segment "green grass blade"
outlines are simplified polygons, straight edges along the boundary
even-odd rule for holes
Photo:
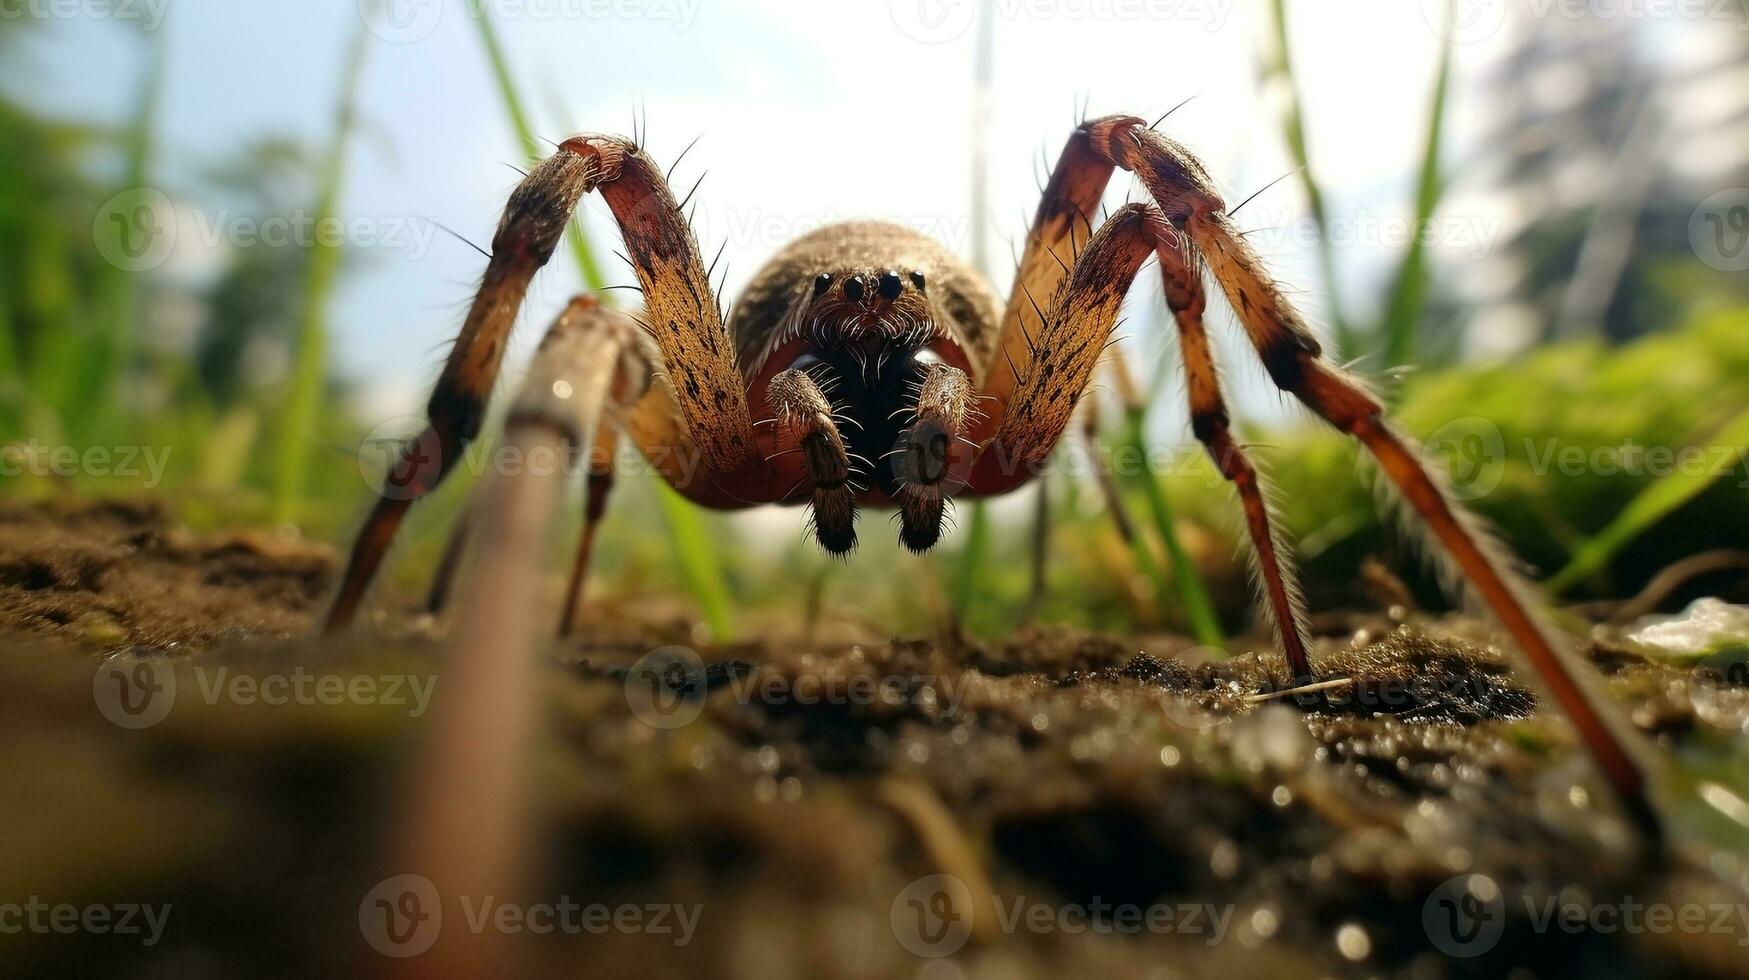
[[[1166,603],[1174,602],[1174,593],[1169,580],[1160,566],[1147,537],[1136,527],[1132,527],[1127,542],[1137,569],[1150,582],[1159,601]],[[1131,451],[1121,446],[1114,446],[1109,439],[1101,437],[1100,446],[1106,451],[1108,458],[1118,458]],[[1110,474],[1114,490],[1121,492],[1121,482],[1116,472]]]
[[[715,642],[728,642],[734,635],[732,608],[719,561],[700,512],[664,482],[658,479],[661,510],[670,533],[683,583],[691,594]]]
[[[537,162],[543,155],[541,142],[534,132],[516,87],[509,63],[487,12],[482,9],[474,19],[494,77],[500,91],[507,116],[529,159]],[[585,286],[592,291],[601,291],[606,284],[606,280],[578,219],[568,225],[566,234]]]
[[[1328,218],[1323,194],[1311,165],[1297,78],[1293,64],[1286,23],[1285,0],[1271,0],[1273,52],[1260,68],[1264,82],[1281,86],[1286,96],[1282,122],[1284,139],[1297,167],[1298,178],[1319,235],[1319,263],[1325,291],[1327,315],[1336,334],[1337,345],[1346,356],[1358,354],[1359,340],[1343,313],[1335,265],[1334,251],[1328,231]]]
[[[1208,592],[1178,536],[1171,506],[1163,482],[1143,464],[1130,472],[1128,481],[1143,491],[1172,572],[1171,581],[1194,638],[1201,644],[1218,648],[1224,646],[1224,636]],[[1123,441],[1132,458],[1143,461],[1150,459],[1144,429],[1145,411],[1132,410],[1126,413]],[[1138,551],[1146,551],[1145,543],[1139,545]],[[1170,601],[1169,597],[1162,596],[1162,601]]]
[[[138,326],[139,274],[105,265],[97,282],[99,327],[84,358],[76,396],[78,416],[69,422],[80,432],[110,431],[116,392],[121,388],[120,376],[129,365]],[[122,191],[147,186],[155,124],[165,74],[168,31],[161,30],[148,35],[150,51],[135,110],[123,140],[125,163]]]
[[[675,555],[685,586],[716,641],[723,642],[732,638],[731,603],[720,560],[702,519],[691,504],[659,480],[658,505],[672,537]],[[535,135],[503,49],[487,11],[483,9],[473,16],[508,118],[529,159],[539,161],[542,145]],[[607,281],[579,220],[573,219],[567,227],[567,240],[586,289],[600,293]]]
[[[963,536],[963,544],[955,564],[951,591],[952,611],[955,621],[964,624],[967,616],[981,595],[981,586],[987,579],[985,572],[990,550],[990,522],[985,501],[980,500],[972,502]]]
[[[971,151],[970,190],[972,221],[969,244],[974,267],[987,277],[991,275],[988,242],[990,108],[993,104],[994,19],[992,6],[987,4],[979,12],[973,66],[973,116],[970,129]],[[956,622],[963,623],[978,600],[980,585],[990,580],[986,564],[990,557],[989,521],[984,502],[980,500],[971,504],[965,544],[955,563],[951,593],[952,614]]]
[[[327,375],[327,309],[342,257],[340,244],[318,235],[310,246],[290,389],[278,427],[276,465],[273,479],[271,512],[275,521],[295,521],[301,504]],[[347,150],[357,121],[357,94],[368,43],[363,18],[359,20],[345,54],[333,133],[318,177],[318,196],[313,212],[315,227],[326,227],[333,221],[342,191]]]
[[[1425,230],[1438,206],[1444,190],[1440,162],[1444,123],[1449,97],[1454,30],[1443,31],[1417,188],[1415,230],[1394,280],[1386,306],[1381,331],[1386,338],[1386,365],[1392,367],[1409,363],[1415,355],[1418,324],[1424,303],[1428,277]],[[1455,18],[1455,4],[1448,1],[1446,13],[1448,24]]]
[[[1716,431],[1710,441],[1712,445],[1736,447],[1728,462],[1697,472],[1688,467],[1677,467],[1645,488],[1605,527],[1577,548],[1568,564],[1546,582],[1545,586],[1551,593],[1560,594],[1603,570],[1615,553],[1659,521],[1702,493],[1721,477],[1731,472],[1744,455],[1744,447],[1749,445],[1749,409],[1745,409]]]

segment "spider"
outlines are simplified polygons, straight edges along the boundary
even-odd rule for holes
[[[1182,350],[1192,430],[1240,498],[1270,620],[1295,677],[1312,678],[1305,619],[1288,548],[1273,521],[1262,479],[1233,433],[1205,324],[1205,269],[1219,287],[1273,383],[1368,450],[1459,572],[1507,629],[1634,821],[1654,839],[1660,827],[1636,750],[1604,714],[1500,550],[1469,518],[1363,385],[1321,356],[1320,344],[1237,228],[1204,166],[1184,147],[1135,116],[1115,115],[1084,122],[1072,133],[1046,185],[1006,304],[970,266],[918,232],[872,220],[832,224],[793,241],[763,267],[725,321],[689,223],[659,167],[636,141],[606,134],[568,138],[514,189],[498,227],[484,277],[428,405],[428,427],[403,449],[355,544],[326,629],[348,625],[411,502],[436,487],[478,432],[519,307],[534,274],[548,260],[582,195],[597,190],[615,216],[644,301],[636,315],[591,306],[581,328],[619,333],[621,365],[584,397],[612,402],[614,416],[596,437],[584,534],[573,579],[569,623],[612,476],[603,448],[627,438],[685,498],[712,509],[806,503],[818,544],[840,556],[856,546],[858,507],[896,507],[904,546],[919,552],[937,543],[949,499],[1004,494],[1036,476],[1063,434],[1107,347],[1124,297],[1147,259],[1155,256]],[[1151,201],[1122,206],[1093,228],[1102,193],[1119,167],[1138,178]]]

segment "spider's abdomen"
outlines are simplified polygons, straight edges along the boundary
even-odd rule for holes
[[[963,350],[975,376],[980,378],[994,352],[999,326],[999,299],[984,279],[950,251],[923,234],[900,225],[875,221],[851,221],[828,225],[800,237],[781,250],[757,273],[735,305],[728,326],[743,374],[752,379],[772,353],[797,331],[854,331],[860,324],[852,317],[808,316],[820,289],[821,276],[829,277],[833,297],[846,288],[849,277],[859,280],[854,289],[866,289],[871,300],[881,288],[883,274],[902,273],[907,279],[900,285],[907,288],[914,273],[924,285],[918,290],[927,299],[928,317],[937,335]],[[916,311],[907,315],[902,311],[886,325],[895,332],[913,327],[923,316]]]

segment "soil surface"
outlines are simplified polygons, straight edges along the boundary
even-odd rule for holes
[[[1296,700],[1280,657],[1267,651],[1218,660],[1183,659],[1189,640],[1034,630],[991,643],[960,638],[791,640],[775,629],[762,640],[717,648],[694,643],[688,621],[607,602],[591,605],[587,630],[554,646],[542,680],[550,722],[536,765],[543,827],[542,893],[562,915],[551,935],[529,935],[534,961],[565,975],[806,977],[965,976],[1555,976],[1749,975],[1742,855],[1682,838],[1683,858],[1639,860],[1632,836],[1593,787],[1567,725],[1543,712],[1474,619],[1409,615],[1322,616],[1316,668],[1341,682]],[[0,903],[169,906],[157,936],[30,929],[0,932],[4,974],[218,977],[368,975],[385,964],[371,902],[432,696],[440,698],[444,624],[393,608],[343,640],[306,638],[336,569],[330,549],[264,534],[191,535],[154,507],[114,504],[0,506],[0,745]],[[1642,657],[1600,631],[1587,651],[1625,712],[1668,762],[1718,745],[1720,729],[1695,717],[1689,671]],[[1563,927],[1563,915],[1657,905],[1718,910],[1720,929]],[[562,917],[567,904],[606,908],[636,928]],[[468,911],[444,906],[446,929]]]

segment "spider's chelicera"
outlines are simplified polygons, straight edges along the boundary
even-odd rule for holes
[[[1362,384],[1323,358],[1313,334],[1236,227],[1205,169],[1190,152],[1134,116],[1110,116],[1077,127],[1045,187],[1006,304],[981,276],[940,245],[904,227],[872,221],[830,225],[791,243],[758,272],[725,322],[697,243],[660,167],[633,141],[603,134],[572,137],[521,182],[505,208],[482,283],[428,406],[429,427],[403,451],[359,537],[327,624],[333,630],[351,621],[412,500],[436,487],[478,431],[511,329],[533,274],[549,259],[582,194],[598,191],[616,217],[643,299],[641,310],[620,314],[587,298],[574,301],[548,334],[604,364],[580,397],[609,409],[606,423],[576,441],[595,446],[584,536],[573,578],[571,616],[611,481],[611,445],[626,439],[687,499],[714,508],[805,502],[819,543],[838,555],[855,547],[859,507],[896,507],[902,543],[919,551],[938,541],[950,498],[1003,494],[1036,475],[1067,427],[1110,342],[1121,303],[1151,256],[1180,337],[1193,432],[1240,497],[1264,601],[1295,677],[1312,677],[1304,618],[1287,543],[1280,537],[1259,475],[1233,434],[1204,322],[1206,268],[1273,382],[1368,450],[1459,574],[1501,620],[1620,798],[1649,838],[1659,833],[1641,765],[1596,700],[1504,554],[1468,517]],[[1118,168],[1135,175],[1151,199],[1094,222],[1106,186]]]

